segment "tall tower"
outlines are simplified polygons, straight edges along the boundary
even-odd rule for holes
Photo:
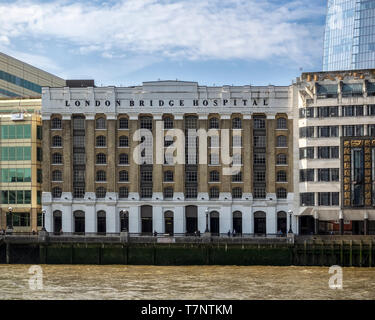
[[[375,0],[328,0],[326,22],[324,40],[323,71],[366,69],[375,68]]]

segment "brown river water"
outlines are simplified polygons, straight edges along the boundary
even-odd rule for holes
[[[41,265],[38,274],[43,276],[37,278],[29,272],[30,265],[0,265],[0,299],[142,299],[181,299],[185,300],[206,299],[219,299],[223,300],[244,299],[375,299],[375,268],[343,268],[343,290],[334,290],[329,288],[329,278],[333,275],[328,273],[329,267],[274,267],[256,266],[252,267],[232,266],[181,266],[175,267],[165,266],[98,266],[76,265]]]

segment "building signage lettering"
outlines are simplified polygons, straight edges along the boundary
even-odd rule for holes
[[[224,106],[222,107],[231,106],[255,106],[268,106],[268,99],[253,99],[249,100],[245,99],[225,99],[201,100],[195,99],[197,100],[192,100],[192,105],[195,107],[205,107],[209,106],[213,107]],[[116,100],[115,105],[119,107],[121,106],[134,107],[161,107],[165,106],[174,107],[185,107],[187,103],[186,100]],[[111,107],[111,100],[100,101],[102,100],[96,100],[93,102],[89,100],[77,100],[71,101],[65,100],[65,107],[89,107],[93,105],[96,107]]]

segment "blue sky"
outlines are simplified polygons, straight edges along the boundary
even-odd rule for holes
[[[80,1],[58,0],[36,0],[16,1],[0,0],[0,51],[66,79],[95,79],[96,85],[110,85],[121,86],[138,85],[145,81],[173,79],[198,82],[202,85],[289,85],[302,71],[318,71],[322,69],[322,53],[326,0],[134,0]]]

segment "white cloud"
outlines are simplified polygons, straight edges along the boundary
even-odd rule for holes
[[[307,65],[321,55],[322,34],[321,29],[314,30],[315,26],[304,24],[299,20],[317,17],[324,13],[323,8],[314,6],[308,0],[290,1],[282,5],[270,0],[192,0],[173,1],[169,0],[126,0],[108,3],[101,5],[96,2],[75,3],[57,0],[42,4],[36,0],[0,4],[0,39],[15,39],[22,36],[29,36],[67,41],[78,48],[77,52],[84,54],[96,52],[107,58],[121,56],[125,53],[148,55],[181,59],[268,59],[279,59]]]

